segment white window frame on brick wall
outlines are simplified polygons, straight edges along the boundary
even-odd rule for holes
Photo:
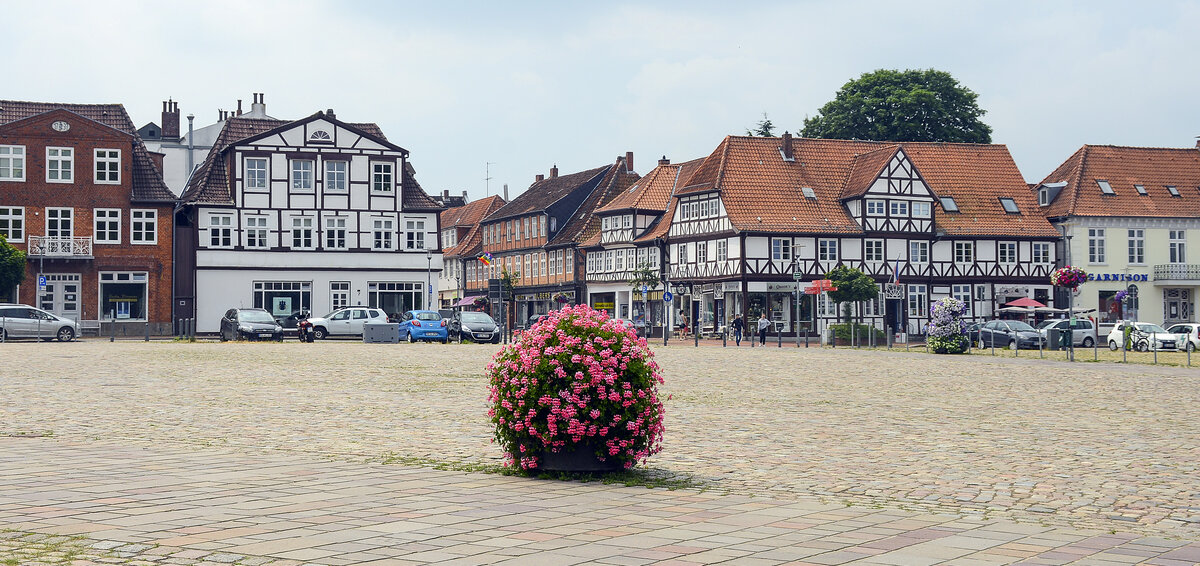
[[[348,185],[348,162],[343,160],[324,160],[325,177],[323,190],[327,192],[346,192]]]
[[[0,235],[4,235],[9,243],[25,241],[25,212],[24,207],[12,206],[0,206]]]
[[[234,215],[226,213],[214,213],[209,215],[208,223],[209,227],[209,248],[215,248],[226,249],[234,247],[232,232],[233,219]]]
[[[311,159],[293,159],[289,161],[290,179],[289,187],[292,192],[310,192],[314,191],[315,184],[314,180],[315,166],[315,160]]]
[[[153,209],[132,209],[130,212],[130,242],[137,246],[154,246],[158,245],[158,211]]]
[[[94,153],[93,169],[94,173],[93,177],[95,184],[120,184],[121,180],[121,149],[95,148]]]
[[[22,145],[0,145],[0,181],[7,181],[24,182],[26,179],[26,147]]]
[[[266,216],[256,215],[245,217],[245,247],[249,249],[266,249],[269,247],[267,242],[268,232],[267,226],[269,221]]]
[[[258,191],[264,191],[268,189],[269,171],[268,159],[261,157],[246,157],[244,160],[244,167],[243,186],[245,190]]]
[[[74,183],[73,169],[74,161],[74,148],[64,147],[46,147],[46,182],[51,183]]]
[[[96,208],[93,212],[93,241],[97,244],[121,244],[121,210],[110,208]]]
[[[71,239],[74,235],[74,209],[69,207],[48,207],[46,210],[46,236],[58,239]]]

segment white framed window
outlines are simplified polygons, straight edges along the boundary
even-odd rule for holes
[[[966,305],[966,313],[964,314],[970,315],[972,311],[972,286],[968,284],[956,284],[952,286],[952,296],[961,301]]]
[[[157,211],[152,209],[131,209],[131,243],[138,245],[152,245],[157,244]]]
[[[537,271],[544,275],[547,275],[547,252],[542,252],[538,254],[539,267]]]
[[[632,215],[624,215],[623,218],[623,228],[632,228]]]
[[[293,216],[291,219],[291,248],[303,250],[314,249],[314,218],[305,216]]]
[[[247,190],[266,190],[268,187],[268,162],[267,158],[249,157],[244,160],[245,173],[244,176],[244,188]]]
[[[835,262],[838,260],[838,240],[832,239],[822,239],[818,241],[818,261]]]
[[[573,269],[574,261],[575,257],[572,251],[568,249],[563,251],[565,264],[565,274],[569,276],[573,274]]]
[[[349,306],[350,290],[350,282],[346,281],[330,281],[330,290],[331,308],[335,310]]]
[[[607,216],[602,218],[602,231],[608,231],[612,229],[612,225],[611,222],[612,218]]]
[[[372,221],[373,244],[371,249],[378,250],[391,250],[395,247],[393,246],[394,222],[392,219],[385,219],[377,218]]]
[[[267,217],[263,216],[248,216],[245,220],[245,245],[247,248],[260,249],[265,249],[268,247],[267,238],[268,233],[267,228]]]
[[[697,263],[704,263],[708,261],[708,242],[697,242]]]
[[[26,150],[25,146],[15,145],[0,145],[0,181],[25,181],[26,157]]]
[[[542,215],[539,219],[540,223],[540,236],[545,238],[546,234],[546,217]]]
[[[1106,238],[1105,229],[1101,228],[1088,228],[1088,237],[1089,263],[1096,264],[1102,264],[1106,263]]]
[[[73,208],[46,208],[46,236],[50,238],[59,239],[68,239],[73,237]]]
[[[530,217],[524,218],[522,223],[523,225],[524,233],[526,238],[532,238],[533,234],[530,230]]]
[[[716,261],[721,262],[727,261],[728,255],[728,240],[719,240],[716,244]]]
[[[74,149],[61,147],[46,147],[46,181],[52,183],[73,183],[73,176]]]
[[[121,176],[120,166],[121,164],[120,149],[94,149],[94,179],[97,184],[119,184]]]
[[[982,301],[986,300],[987,292],[987,285],[975,285],[975,299],[978,301]]]
[[[974,260],[974,242],[968,241],[956,241],[954,244],[954,262],[960,264],[971,264]]]
[[[1002,264],[1012,264],[1017,262],[1017,244],[1014,242],[998,242],[998,261]]]
[[[927,285],[921,284],[907,284],[908,296],[908,313],[910,317],[929,317],[928,306],[928,290]]]
[[[925,241],[910,241],[909,257],[910,263],[921,264],[927,264],[929,261],[929,242]]]
[[[426,249],[425,244],[425,225],[424,220],[418,220],[410,219],[406,221],[406,249],[413,250],[421,250]]]
[[[1043,188],[1038,191],[1039,206],[1046,206],[1049,204],[1048,189]]]
[[[521,219],[515,219],[514,222],[514,229],[515,233],[514,238],[515,241],[521,241],[522,237]],[[527,218],[526,221],[526,228],[525,232],[527,232]]]
[[[523,273],[527,275],[532,275],[531,262],[531,254],[523,254],[523,261],[524,269]]]
[[[1032,245],[1032,261],[1036,264],[1046,264],[1050,263],[1050,243],[1046,242],[1034,242]]]
[[[229,248],[233,247],[232,236],[232,226],[233,216],[229,214],[211,214],[209,217],[209,225],[210,247],[217,248]]]
[[[325,172],[324,187],[324,191],[335,192],[343,192],[347,190],[347,161],[333,160],[331,161],[324,161]]]
[[[604,272],[612,272],[614,264],[614,258],[615,252],[612,250],[606,250],[604,253]]]
[[[8,242],[20,242],[24,241],[25,230],[24,207],[0,206],[0,235],[4,235]]]
[[[372,182],[371,187],[373,192],[384,192],[388,193],[392,192],[394,184],[393,181],[393,163],[371,162],[372,174]]]
[[[94,210],[93,221],[94,221],[93,236],[93,241],[97,244],[121,244],[121,209],[103,209],[99,208]]]
[[[864,261],[881,262],[884,260],[884,244],[883,240],[875,239],[870,239],[864,241]]]
[[[314,161],[309,159],[294,159],[290,161],[291,173],[291,189],[294,191],[310,191],[314,190]]]
[[[1169,230],[1169,263],[1176,264],[1186,263],[1185,244],[1186,246],[1186,231],[1182,230]]]
[[[621,271],[625,270],[625,250],[619,249],[614,251],[615,259],[615,267],[616,271]]]
[[[1127,231],[1128,239],[1128,263],[1133,264],[1145,264],[1145,238],[1143,229],[1130,229]]]
[[[909,204],[907,201],[902,201],[894,200],[890,201],[891,207],[891,216],[898,217],[904,217],[908,216]]]
[[[771,238],[772,260],[788,261],[792,259],[792,241],[788,238]]]
[[[914,202],[912,205],[913,217],[926,218],[931,217],[931,203],[925,202]]]
[[[648,258],[651,269],[658,270],[660,267],[660,248],[650,248],[648,251]]]
[[[884,216],[886,213],[886,208],[885,201],[881,200],[866,200],[866,212],[868,216]]]

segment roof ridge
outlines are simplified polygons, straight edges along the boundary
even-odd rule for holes
[[[1080,195],[1083,190],[1083,186],[1084,171],[1086,167],[1089,150],[1089,146],[1086,144],[1076,152],[1081,153],[1079,165],[1076,178],[1076,185],[1075,189],[1072,193],[1072,197],[1071,204],[1067,212],[1068,215],[1074,215]]]

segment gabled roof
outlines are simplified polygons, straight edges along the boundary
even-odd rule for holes
[[[639,180],[639,176],[626,168],[625,156],[617,157],[616,162],[608,167],[601,182],[587,197],[547,245],[554,246],[577,244],[586,240],[601,229],[601,221],[594,212],[617,195],[626,190]]]
[[[482,230],[480,224],[477,223],[472,226],[464,238],[455,245],[443,250],[443,257],[447,259],[474,257],[478,255],[482,252]]]
[[[1041,210],[1042,215],[1052,218],[1071,216],[1200,217],[1200,148],[1162,148],[1101,145],[1084,145],[1044,179],[1040,185],[1066,183],[1055,200]],[[1102,194],[1099,180],[1107,181],[1114,194]],[[1174,186],[1181,196],[1175,197],[1169,193],[1167,186]],[[1146,195],[1139,194],[1134,185],[1143,185]]]
[[[886,142],[793,138],[793,162],[780,158],[780,138],[727,136],[677,195],[718,189],[732,225],[739,231],[848,234],[863,233],[842,202],[847,194],[852,198],[865,192],[893,155],[902,150],[936,196],[954,196],[961,212],[945,214],[937,203],[936,227],[949,235],[1014,235],[1053,237],[1058,233],[1037,212],[1035,202],[1005,145],[910,142]],[[998,198],[1013,198],[1021,213],[1005,214]],[[805,198],[802,188],[811,187],[817,198]]]
[[[0,125],[9,123],[57,110],[65,110],[86,119],[114,129],[133,137],[131,182],[132,186],[131,200],[143,202],[175,202],[175,196],[166,186],[161,173],[155,165],[123,105],[119,104],[70,104],[0,100]]]
[[[493,213],[484,218],[487,222],[526,214],[537,211],[544,211],[560,200],[572,193],[576,189],[606,172],[609,166],[605,166],[571,174],[554,177],[535,182],[525,191]]]
[[[704,160],[697,159],[683,164],[661,164],[640,179],[627,190],[617,195],[609,202],[597,210],[598,213],[614,212],[632,210],[657,212],[661,213],[666,209],[672,195],[680,179],[681,166],[691,164],[691,171]]]
[[[505,204],[504,199],[496,194],[483,199],[473,201],[462,206],[445,209],[440,213],[440,224],[442,228],[477,225],[484,218]]]

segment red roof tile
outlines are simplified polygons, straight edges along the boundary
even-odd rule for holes
[[[1041,184],[1066,183],[1053,201],[1041,211],[1049,218],[1072,216],[1189,217],[1200,217],[1200,148],[1161,148],[1100,145],[1084,145],[1043,180]],[[1115,194],[1103,194],[1098,183],[1099,179],[1107,181]],[[1181,196],[1175,197],[1169,193],[1167,186],[1174,186]],[[1135,189],[1135,185],[1142,185],[1147,193],[1143,196]]]
[[[504,199],[496,194],[483,199],[473,201],[462,206],[445,209],[440,214],[440,223],[442,228],[476,225],[489,214],[497,210],[505,204]]]
[[[577,244],[586,240],[601,229],[601,219],[594,214],[598,208],[606,204],[617,195],[625,191],[639,180],[640,176],[626,168],[625,156],[617,157],[616,162],[608,167],[600,183],[585,199],[555,236],[547,245],[551,246]]]

